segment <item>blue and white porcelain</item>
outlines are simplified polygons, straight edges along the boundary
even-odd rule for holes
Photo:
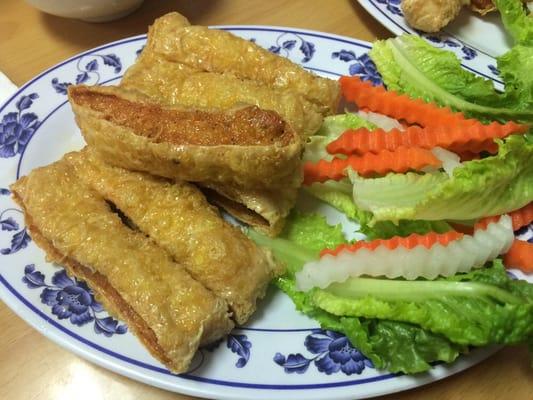
[[[341,334],[320,329],[316,322],[298,313],[289,298],[279,291],[272,288],[249,323],[236,329],[225,339],[199,351],[194,359],[189,372],[181,375],[173,375],[149,354],[123,323],[108,315],[86,284],[68,276],[60,266],[47,263],[44,254],[32,241],[25,228],[22,212],[10,197],[9,185],[36,167],[48,164],[60,158],[65,152],[81,148],[83,141],[75,123],[66,95],[66,86],[77,83],[98,84],[117,84],[124,72],[135,60],[146,41],[146,36],[137,36],[102,46],[71,58],[42,73],[27,83],[0,108],[0,298],[24,320],[56,343],[97,364],[131,378],[172,391],[203,397],[227,399],[325,399],[364,398],[408,389],[443,378],[477,363],[492,353],[493,349],[478,350],[448,366],[436,366],[428,373],[411,377],[398,375],[375,369],[371,362]],[[367,54],[371,44],[349,38],[311,31],[272,27],[246,26],[220,26],[289,59],[316,73],[332,78],[347,74],[358,75],[374,84],[380,84],[380,77]],[[309,198],[302,197],[297,207],[326,214],[330,223],[343,223],[346,232],[354,230],[346,218],[329,207]],[[481,72],[495,64],[492,58],[487,65],[481,63],[480,58],[472,58],[473,71]],[[533,236],[533,229],[525,228],[519,232],[526,239]],[[512,271],[517,277],[525,278],[519,271]]]
[[[409,26],[404,18],[401,8],[401,0],[358,0],[359,4],[371,15],[386,28],[397,35],[408,33],[419,35],[435,46],[454,52],[462,62],[463,67],[493,81],[498,89],[503,89],[503,84],[499,77],[493,58],[503,54],[512,47],[512,41],[503,27],[498,12],[490,13],[482,17],[475,13],[465,8],[455,20],[438,33],[424,33]]]

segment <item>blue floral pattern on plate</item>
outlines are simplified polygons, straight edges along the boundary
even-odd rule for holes
[[[338,59],[344,62],[350,63],[348,71],[350,75],[355,75],[360,77],[364,81],[368,81],[375,85],[383,85],[382,78],[378,71],[376,66],[367,53],[357,56],[353,51],[341,49],[343,50],[331,53],[331,59]]]
[[[37,93],[31,93],[31,94],[23,96],[16,102],[17,111],[4,114],[0,123],[0,158],[9,158],[22,153],[25,147],[33,134],[38,127],[40,123],[36,114],[28,112],[23,112],[31,107],[34,100],[39,97]]]
[[[463,60],[472,60],[477,57],[478,54],[476,50],[470,47],[469,47],[458,41],[441,35],[431,34],[427,34],[421,31],[417,31],[418,34],[424,37],[429,41],[432,42],[435,47],[442,48],[457,48],[461,50]]]
[[[291,51],[297,48],[300,51],[304,57],[300,60],[302,64],[310,61],[313,57],[316,51],[315,44],[309,41],[304,39],[299,35],[295,33],[291,33],[287,32],[282,34],[278,36],[276,40],[276,44],[269,47],[268,50],[275,54],[282,55],[289,58]]]
[[[45,275],[36,269],[34,264],[25,265],[22,281],[31,289],[35,289],[42,288],[40,297],[42,303],[51,307],[52,314],[59,319],[67,319],[73,324],[77,326],[83,326],[90,322],[94,322],[93,326],[95,333],[110,337],[115,334],[123,334],[127,332],[127,327],[123,324],[120,325],[117,320],[109,316],[101,318],[95,315],[104,311],[102,305],[95,300],[92,290],[88,287],[86,283],[69,277],[64,269],[57,271],[52,278],[52,285],[46,284],[45,279]]]
[[[89,62],[83,61],[83,57],[78,59],[76,66],[79,72],[76,76],[75,80],[75,84],[80,84],[87,83],[91,80],[90,84],[95,84],[99,83],[101,78],[99,72],[100,65],[98,60],[101,60],[105,65],[113,68],[116,75],[122,70],[122,63],[119,57],[114,54],[107,54],[105,55],[95,54],[88,56],[92,59]],[[58,78],[52,78],[51,84],[55,91],[60,94],[66,95],[68,86],[72,84],[71,82],[60,82]]]
[[[26,247],[31,240],[30,236],[29,236],[25,227],[20,228],[19,224],[13,217],[13,215],[21,215],[22,213],[19,209],[13,208],[7,208],[0,213],[0,231],[11,232],[16,231],[11,237],[10,246],[5,248],[0,249],[0,254],[7,255],[15,253]],[[5,188],[0,188],[0,195],[9,195],[10,191]]]
[[[346,375],[361,374],[366,367],[374,368],[373,363],[360,352],[360,351],[353,347],[347,337],[339,333],[327,330],[317,330],[311,334],[306,336],[304,343],[307,350],[316,356],[308,358],[299,353],[291,354],[285,356],[280,353],[276,353],[273,359],[275,363],[283,367],[286,373],[293,373],[302,374],[307,371],[312,362],[317,367],[318,371],[329,375],[341,371]]]
[[[238,334],[230,334],[227,338],[227,346],[231,351],[233,353],[237,354],[239,357],[235,365],[237,368],[241,368],[245,366],[248,362],[250,358],[250,351],[252,344],[248,339],[246,335]]]
[[[385,5],[387,10],[389,11],[393,14],[399,16],[403,16],[403,12],[400,8],[401,0],[376,0],[378,4],[379,3]]]

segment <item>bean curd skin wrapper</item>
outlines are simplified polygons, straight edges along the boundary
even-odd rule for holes
[[[69,97],[77,122],[85,139],[108,163],[128,169],[147,172],[172,179],[196,182],[213,182],[243,188],[274,188],[297,187],[301,181],[300,159],[303,143],[297,133],[274,112],[261,110],[256,107],[246,107],[227,111],[213,110],[205,111],[181,109],[174,107],[163,107],[139,92],[115,87],[102,87],[70,86]]]
[[[304,137],[308,137],[316,132],[320,128],[324,116],[330,113],[328,108],[309,101],[302,94],[290,89],[269,87],[260,82],[240,78],[230,73],[215,73],[198,70],[180,63],[169,61],[145,49],[135,64],[128,69],[121,81],[120,86],[126,88],[139,90],[154,100],[167,105],[197,108],[209,108],[230,109],[240,104],[254,105],[265,110],[273,110],[286,120],[294,130]]]
[[[130,329],[143,343],[151,353],[175,373],[185,372],[199,346],[215,341],[229,332],[233,326],[226,301],[218,297],[190,276],[183,266],[173,261],[169,255],[141,233],[128,228],[110,208],[103,198],[83,185],[73,171],[71,166],[63,160],[46,167],[35,169],[29,175],[18,180],[11,188],[15,199],[24,210],[27,225],[34,241],[47,253],[48,259],[64,265],[69,273],[80,279],[85,280],[112,313],[125,321]]]
[[[181,63],[196,69],[218,73],[229,72],[240,78],[254,80],[271,87],[290,89],[300,93],[313,102],[328,108],[331,113],[335,112],[339,98],[339,90],[337,81],[320,77],[306,71],[286,58],[280,57],[259,46],[254,43],[224,31],[212,29],[202,26],[184,26],[183,17],[177,13],[169,13],[156,20],[150,28],[147,44],[145,50],[161,56],[169,61]]]
[[[81,152],[68,154],[66,158],[82,181],[110,201],[134,223],[137,227],[171,255],[174,259],[182,264],[192,276],[215,294],[227,301],[238,324],[244,324],[255,310],[257,300],[264,296],[268,283],[279,271],[269,254],[260,249],[238,229],[222,219],[217,210],[207,202],[204,196],[194,185],[184,182],[173,183],[142,173],[130,171],[104,163],[89,147]]]

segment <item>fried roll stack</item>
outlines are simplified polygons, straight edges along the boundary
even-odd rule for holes
[[[293,129],[274,112],[262,110],[255,106],[248,106],[226,111],[207,111],[180,109],[175,107],[162,107],[140,93],[118,87],[100,87],[77,86],[69,88],[69,99],[75,114],[77,122],[86,141],[109,163],[126,168],[146,172],[173,179],[194,182],[208,182],[245,188],[282,188],[299,186],[301,180],[300,161],[302,142]]]
[[[86,184],[116,206],[138,229],[146,234],[158,245],[169,253],[173,259],[180,262],[194,278],[215,294],[227,301],[237,324],[244,324],[255,310],[257,298],[262,298],[269,282],[274,276],[275,266],[266,254],[260,250],[238,229],[222,219],[215,207],[209,204],[199,190],[194,186],[185,182],[174,183],[143,173],[134,172],[109,165],[97,157],[91,149],[87,148],[83,152],[67,154],[66,158],[79,178]]]
[[[269,281],[278,271],[268,255],[240,232],[222,219],[197,189],[188,184],[173,185],[164,180],[110,166],[91,158],[84,152],[66,154],[62,161],[34,170],[11,186],[14,198],[24,210],[26,223],[33,239],[46,253],[48,259],[65,266],[69,274],[87,282],[110,312],[126,322],[132,331],[155,357],[176,373],[185,372],[197,348],[225,336],[234,326],[231,316],[239,323],[244,323],[255,309],[257,299],[262,296]],[[133,221],[134,230],[108,205],[114,201],[123,207],[123,213]]]
[[[180,14],[170,13],[158,19],[150,28],[147,44],[135,64],[127,70],[120,85],[125,88],[138,90],[162,105],[228,110],[243,104],[254,105],[264,110],[270,110],[278,114],[304,141],[318,130],[322,123],[323,117],[336,111],[340,91],[336,81],[319,77],[284,58],[275,55],[251,42],[224,31],[189,25]],[[282,190],[264,185],[258,188],[213,182],[201,182],[208,199],[239,219],[270,235],[275,235],[281,231],[284,221],[296,199],[296,189],[286,185]]]

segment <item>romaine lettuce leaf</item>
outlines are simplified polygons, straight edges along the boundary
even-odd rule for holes
[[[524,281],[508,279],[500,260],[495,260],[491,267],[478,269],[461,278],[462,282],[456,282],[461,275],[457,275],[451,279],[442,278],[434,281],[411,281],[359,278],[353,278],[343,283],[333,284],[325,290],[312,290],[312,302],[318,307],[335,315],[395,320],[412,323],[432,332],[442,334],[454,343],[479,346],[493,343],[510,344],[526,341],[533,336],[533,286]]]
[[[533,109],[533,47],[528,47],[520,45],[516,45],[506,53],[497,59],[501,78],[505,81],[506,89],[506,97],[515,104],[528,105]]]
[[[369,179],[362,178],[352,172],[348,173],[354,186],[354,201],[359,208],[372,212],[376,221],[385,220],[395,221],[403,219],[442,220],[448,219],[459,220],[469,220],[492,215],[498,215],[520,208],[533,200],[533,144],[528,142],[524,136],[513,135],[500,143],[498,155],[464,163],[462,167],[454,170],[453,177],[449,178],[445,173],[435,173],[420,175],[411,173],[405,174],[390,174],[383,178]]]
[[[326,146],[331,142],[338,138],[343,132],[349,129],[353,129],[364,128],[371,129],[375,128],[375,125],[353,113],[345,113],[324,118],[321,128],[317,131],[315,135],[311,136],[305,146],[303,157],[303,161],[317,162],[322,159],[330,160],[334,157],[326,151]]]
[[[251,237],[261,245],[270,247],[278,260],[284,261],[289,267],[287,275],[276,280],[276,285],[292,299],[297,309],[320,323],[322,328],[344,333],[355,347],[371,360],[376,368],[386,369],[392,372],[415,373],[426,371],[431,368],[431,363],[436,361],[453,362],[461,352],[466,351],[466,347],[452,343],[444,337],[408,323],[352,317],[338,317],[314,306],[308,293],[297,291],[292,274],[301,268],[304,263],[316,257],[321,249],[328,247],[335,247],[345,241],[340,226],[329,226],[323,216],[292,213],[282,235],[277,238],[270,238],[253,232]]]
[[[286,277],[276,280],[276,285],[290,297],[299,311],[318,321],[322,328],[344,333],[353,345],[372,361],[375,367],[393,372],[399,372],[412,374],[426,371],[431,368],[431,363],[437,361],[452,362],[462,353],[467,351],[466,347],[451,342],[441,335],[435,334],[409,323],[393,321],[352,317],[340,317],[329,313],[315,306],[308,294],[296,290],[294,280]]]
[[[516,42],[528,46],[533,46],[533,16],[531,13],[528,15],[521,0],[493,0],[494,5],[499,9],[504,26]]]
[[[332,294],[317,289],[305,293],[296,290],[292,273],[300,269],[305,262],[314,259],[321,248],[336,246],[344,241],[340,227],[328,225],[324,217],[295,213],[289,218],[286,229],[280,238],[269,238],[255,233],[252,238],[262,237],[260,244],[272,248],[278,259],[291,265],[290,273],[276,280],[277,286],[291,297],[297,309],[318,321],[323,328],[344,333],[357,348],[379,368],[384,368],[394,372],[416,373],[429,370],[433,361],[452,362],[472,344],[503,343],[513,343],[531,339],[533,332],[533,286],[523,281],[513,281],[506,274],[498,260],[489,268],[480,269],[437,281],[441,296],[438,292],[423,296],[416,286],[402,292],[383,290],[362,297],[356,294],[349,300],[341,298],[331,299]],[[470,287],[476,289],[467,296],[453,296],[457,283],[465,283],[462,288]],[[374,279],[378,285],[369,285],[371,289],[379,286],[382,280]],[[320,293],[331,296],[323,300]],[[414,285],[420,282],[414,281],[407,284]],[[401,297],[391,302],[391,297]],[[450,284],[443,291],[442,285]]]
[[[504,94],[497,93],[492,86],[491,82],[478,77],[462,68],[459,61],[453,53],[432,46],[416,35],[403,35],[397,38],[375,42],[370,54],[388,88],[401,93],[405,93],[412,97],[435,102],[443,106],[448,106],[455,110],[463,112],[467,115],[486,121],[493,120],[513,120],[521,122],[533,122],[533,112],[531,99],[524,98],[514,93],[512,87]]]

